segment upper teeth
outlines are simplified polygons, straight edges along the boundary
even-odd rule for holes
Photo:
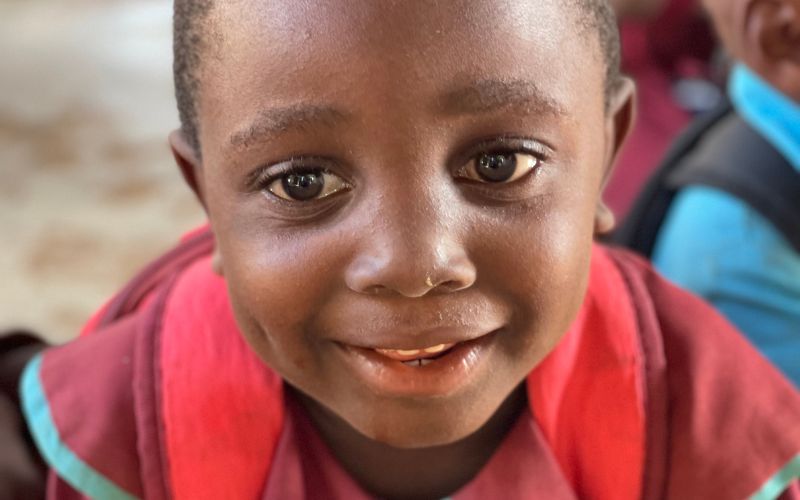
[[[405,357],[414,356],[422,354],[435,354],[443,351],[450,346],[447,344],[441,344],[433,346],[422,349],[414,349],[410,350],[396,349],[375,349],[379,352],[383,354],[393,354]]]

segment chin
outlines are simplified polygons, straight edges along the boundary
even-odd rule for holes
[[[414,408],[405,410],[399,409],[391,413],[392,418],[388,419],[382,418],[387,414],[377,415],[356,424],[356,430],[367,438],[394,448],[403,449],[421,449],[449,445],[467,438],[477,432],[489,421],[493,413],[488,411],[486,415],[471,415],[467,412],[457,412],[450,409],[442,412],[430,407],[435,405],[429,403],[429,407],[414,405]]]

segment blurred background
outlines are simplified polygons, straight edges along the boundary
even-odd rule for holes
[[[171,0],[0,0],[0,242],[0,327],[24,326],[38,330],[51,341],[60,342],[75,336],[86,318],[144,264],[172,245],[181,233],[203,222],[203,214],[174,167],[166,141],[167,134],[178,125],[171,77]]]

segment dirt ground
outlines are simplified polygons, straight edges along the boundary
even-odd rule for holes
[[[177,125],[171,78],[171,0],[71,0],[65,3],[52,0],[0,0],[0,236],[4,248],[0,255],[0,328],[13,325],[33,327],[55,342],[73,338],[86,318],[145,263],[171,245],[182,232],[202,223],[203,217],[199,207],[183,184],[166,145],[166,134]]]

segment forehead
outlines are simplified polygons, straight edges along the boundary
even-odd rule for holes
[[[472,32],[488,42],[493,33],[515,33],[521,37],[546,27],[563,28],[565,23],[574,21],[573,16],[581,0],[449,0],[445,2],[436,0],[230,0],[215,3],[215,20],[224,26],[224,35],[235,37],[237,31],[272,33],[272,41],[278,41],[285,45],[307,42],[316,36],[332,36],[342,48],[363,47],[365,43],[377,44],[376,48],[387,48],[397,42],[403,42],[403,35],[415,41],[432,42],[444,35],[459,31]]]
[[[280,1],[237,0],[219,3],[211,17],[213,51],[204,63],[200,108],[225,109],[224,113],[214,112],[215,128],[231,129],[241,125],[249,109],[292,106],[299,101],[324,102],[345,101],[357,97],[360,105],[369,104],[384,108],[391,103],[410,106],[433,105],[445,95],[445,86],[468,87],[488,81],[503,83],[510,93],[534,89],[543,103],[553,104],[552,108],[568,109],[571,101],[587,96],[602,96],[604,67],[596,34],[587,32],[586,23],[576,22],[574,2],[555,0],[509,1],[487,0],[340,0]],[[483,94],[491,94],[499,87],[489,85]]]
[[[339,35],[343,41],[363,41],[365,37],[377,41],[388,38],[380,35],[388,28],[395,33],[417,34],[428,30],[466,22],[477,27],[485,27],[494,22],[502,22],[506,25],[498,28],[524,28],[537,20],[553,22],[562,18],[565,12],[571,12],[575,1],[547,0],[449,0],[445,2],[436,0],[233,0],[216,3],[215,10],[219,19],[233,19],[239,24],[246,20],[253,25],[260,25],[280,35],[321,31]]]

